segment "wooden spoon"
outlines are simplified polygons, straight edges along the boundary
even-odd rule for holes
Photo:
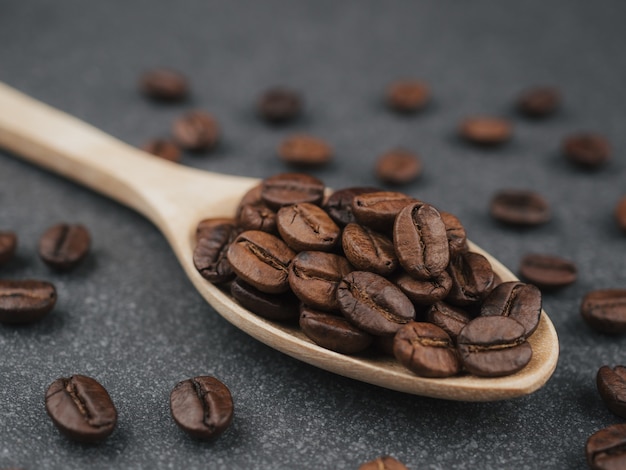
[[[402,392],[446,399],[469,401],[487,401],[505,399],[528,394],[538,389],[549,379],[557,364],[559,348],[556,332],[548,316],[543,312],[539,326],[529,340],[533,349],[533,359],[523,370],[513,375],[499,378],[482,378],[466,375],[443,379],[433,379],[418,377],[391,358],[374,358],[343,355],[317,346],[296,328],[266,320],[244,309],[227,294],[201,277],[192,262],[196,224],[203,218],[233,216],[238,201],[245,192],[259,182],[255,179],[231,176],[197,170],[156,158],[118,140],[75,118],[52,108],[0,83],[0,146],[34,163],[67,177],[134,209],[148,218],[160,229],[170,244],[189,278],[205,300],[229,322],[267,345],[302,361],[341,375]],[[515,276],[488,253],[471,243],[471,249],[486,256],[503,281],[516,280]]]

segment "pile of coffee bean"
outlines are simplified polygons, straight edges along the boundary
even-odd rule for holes
[[[233,297],[244,307],[261,316],[276,321],[298,321],[303,332],[317,345],[346,354],[357,354],[375,345],[382,351],[392,352],[399,362],[418,375],[426,377],[447,377],[463,372],[489,377],[512,374],[522,369],[532,358],[532,350],[526,339],[537,329],[541,313],[541,293],[534,285],[517,282],[500,282],[485,256],[469,251],[465,230],[458,218],[405,194],[368,188],[349,188],[336,191],[327,197],[324,182],[309,175],[298,173],[283,173],[265,179],[242,198],[234,219],[205,219],[197,227],[197,243],[193,255],[194,264],[203,277],[216,284],[227,284]]]

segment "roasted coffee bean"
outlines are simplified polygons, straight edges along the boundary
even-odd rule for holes
[[[272,294],[286,292],[289,287],[288,281],[289,265],[295,254],[282,240],[270,234],[259,231],[244,231],[230,245],[227,252],[227,258],[236,274],[249,284],[263,292]]]
[[[56,270],[61,271],[71,270],[75,267],[85,258],[89,251],[91,242],[91,238],[88,229],[82,225],[78,225],[61,223],[53,226],[46,230],[39,240],[39,256],[48,266]]]
[[[618,203],[615,208],[614,215],[616,221],[618,225],[622,231],[626,232],[626,195],[618,201]]]
[[[175,386],[170,395],[170,408],[173,419],[182,430],[194,438],[202,440],[210,440],[219,436],[228,428],[232,421],[234,412],[234,408],[232,396],[227,386],[213,376],[198,376],[181,382]]]
[[[396,459],[390,456],[382,456],[361,465],[357,470],[408,470],[408,468],[402,463]]]
[[[569,136],[565,138],[562,145],[563,153],[569,161],[575,164],[588,169],[595,169],[600,167],[609,161],[611,157],[611,147],[607,140],[602,136],[596,134],[586,133],[580,133]]]
[[[174,140],[178,145],[184,149],[192,151],[203,151],[210,150],[215,147],[219,139],[220,131],[217,121],[210,115],[203,111],[197,110],[188,112],[175,121],[173,125],[172,132]]]
[[[0,280],[0,323],[9,324],[22,324],[34,322],[42,318],[54,308],[57,298],[56,288],[49,282],[33,280]]]
[[[174,70],[163,68],[159,68],[144,72],[140,79],[140,88],[143,94],[152,99],[171,102],[184,100],[188,96],[189,90],[188,80],[180,73]]]
[[[511,139],[513,129],[512,124],[507,120],[502,118],[488,117],[480,116],[482,117],[474,117],[466,119],[461,123],[459,130],[461,136],[466,140],[476,145],[489,146],[501,145]]]
[[[260,204],[248,204],[241,207],[238,217],[238,224],[241,230],[258,230],[274,234],[277,233],[276,212],[271,209],[261,202]]]
[[[440,211],[440,215],[444,223],[446,230],[446,234],[448,241],[450,256],[452,257],[468,251],[467,237],[465,229],[458,218],[454,215],[448,212]]]
[[[271,320],[280,321],[288,321],[297,319],[299,315],[299,309],[300,301],[296,296],[289,292],[278,294],[268,294],[262,292],[237,277],[230,285],[230,290],[231,294],[239,304],[248,310],[260,316]]]
[[[272,209],[277,210],[284,206],[294,204],[307,202],[313,204],[320,205],[323,199],[325,187],[323,182],[312,176],[300,173],[283,173],[265,179],[262,183],[261,198]]]
[[[626,418],[626,367],[622,366],[617,366],[612,369],[608,366],[603,366],[597,371],[596,382],[599,393],[603,401],[609,410],[622,418]]]
[[[217,217],[215,218],[209,218],[201,220],[196,227],[195,237],[196,243],[207,234],[212,233],[213,229],[218,226],[225,225],[235,225],[236,223],[234,219],[225,217]]]
[[[180,149],[171,141],[163,139],[153,139],[142,146],[142,150],[146,152],[172,162],[180,162],[182,155]]]
[[[375,167],[375,173],[377,178],[384,183],[392,185],[404,185],[415,181],[422,174],[422,162],[418,155],[404,149],[399,148],[390,151],[380,156],[377,161]]]
[[[316,251],[303,251],[294,257],[290,266],[288,279],[290,287],[296,296],[304,303],[316,309],[328,311],[339,311],[339,305],[337,298],[337,288],[344,276],[351,272],[353,268],[345,257],[334,254]]]
[[[293,121],[300,116],[302,109],[302,100],[300,96],[296,91],[282,87],[275,87],[264,92],[260,98],[257,105],[258,114],[266,121],[272,124],[281,124]]]
[[[447,272],[443,270],[437,277],[426,280],[419,280],[404,272],[393,279],[395,283],[409,298],[413,303],[421,305],[430,305],[444,298],[448,295],[452,284],[452,280]]]
[[[386,98],[388,106],[393,110],[402,113],[412,113],[423,109],[428,103],[430,99],[430,91],[425,83],[415,80],[405,80],[395,82],[388,86],[386,93]]]
[[[264,204],[264,203],[261,197],[262,183],[259,183],[246,192],[239,202],[236,211],[235,219],[239,219],[240,214],[243,208],[248,205],[255,205]]]
[[[615,424],[596,432],[588,438],[585,446],[587,462],[589,466],[592,470],[621,470],[626,468],[626,424]]]
[[[333,151],[329,144],[321,139],[307,135],[299,134],[286,138],[280,145],[278,149],[278,156],[285,162],[292,165],[313,167],[323,165],[329,162],[333,156]]]
[[[278,211],[276,220],[278,232],[289,247],[296,251],[331,251],[340,240],[341,230],[321,207],[307,202],[283,207]]]
[[[362,194],[374,192],[379,192],[380,190],[376,188],[358,187],[352,187],[333,192],[323,206],[323,207],[333,220],[341,227],[343,227],[350,223],[356,222],[356,219],[352,211],[352,202],[355,196]]]
[[[419,202],[405,206],[396,217],[393,230],[394,247],[400,263],[405,270],[413,277],[424,280],[431,279],[442,273],[447,267],[450,257],[445,225],[438,211],[429,204]]]
[[[490,204],[490,213],[493,218],[501,222],[512,225],[521,226],[534,226],[543,224],[549,221],[551,217],[550,209],[546,200],[538,193],[528,190],[519,190],[511,189],[498,191],[493,197]]]
[[[193,253],[193,261],[196,268],[203,277],[213,283],[223,283],[234,279],[235,274],[227,257],[227,252],[230,245],[235,239],[240,232],[234,222],[228,219],[217,219],[209,228],[209,223],[205,222]]]
[[[393,243],[389,238],[366,227],[351,222],[344,229],[342,235],[342,247],[346,257],[354,267],[362,271],[370,271],[384,276],[392,273],[398,266],[398,260],[395,253]]]
[[[532,118],[539,118],[548,116],[554,113],[559,107],[561,103],[561,96],[558,90],[552,87],[536,87],[524,91],[519,97],[517,101],[517,109],[523,114]]]
[[[68,378],[59,378],[50,385],[45,395],[45,405],[48,414],[60,432],[75,441],[86,443],[97,443],[107,438],[113,431],[117,422],[117,411],[106,389],[94,379],[83,375],[74,375]]]
[[[506,316],[514,319],[524,326],[526,337],[530,336],[537,328],[541,316],[542,300],[541,293],[537,287],[531,284],[527,284],[520,282],[513,281],[503,283],[492,290],[482,303],[480,314],[482,316]]]
[[[436,325],[445,331],[450,337],[455,342],[461,330],[472,320],[472,316],[466,311],[441,301],[432,305],[429,310],[426,317],[427,321]]]
[[[397,192],[392,192],[380,191],[361,194],[354,197],[352,203],[352,210],[357,222],[361,224],[382,232],[391,232],[393,228],[394,222],[396,217],[401,210],[408,205],[419,201],[405,194]]]
[[[471,373],[478,376],[495,377],[509,375],[519,371],[529,363],[532,357],[532,348],[525,338],[525,327],[512,318],[503,316],[482,316],[472,320],[462,329],[457,338],[457,343],[462,362],[466,369]]]
[[[577,275],[577,267],[570,261],[553,255],[537,254],[528,254],[523,257],[520,264],[519,272],[522,278],[542,289],[549,290],[564,287],[576,281]]]
[[[434,324],[422,322],[410,322],[402,327],[395,335],[394,342],[394,355],[400,363],[419,376],[428,377],[447,377],[457,374],[460,369],[460,364],[455,346],[449,335],[442,329]]]
[[[448,272],[452,280],[452,285],[446,301],[457,306],[466,306],[478,303],[489,294],[492,288],[494,276],[493,270],[490,263],[483,255],[472,252],[466,252],[452,259],[448,267]]]
[[[15,233],[6,231],[0,231],[0,266],[6,263],[14,257],[17,247],[17,237]]]
[[[368,347],[372,342],[373,337],[364,331],[354,326],[344,318],[334,315],[314,310],[308,307],[303,307],[301,311],[299,324],[303,332],[313,341],[317,344],[325,348],[344,354],[355,354],[362,351]]]
[[[608,334],[621,334],[626,333],[626,289],[601,289],[587,293],[583,299],[581,305],[581,314],[583,318],[590,327],[597,331]]]
[[[375,335],[392,335],[405,324],[414,319],[415,315],[415,309],[406,295],[396,286],[384,278],[376,274],[363,271],[355,271],[345,276],[337,288],[337,297],[341,311],[349,321],[365,331]]]

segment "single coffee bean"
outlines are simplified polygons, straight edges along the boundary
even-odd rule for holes
[[[442,329],[434,324],[422,322],[410,322],[402,327],[395,335],[394,342],[394,355],[400,363],[419,376],[428,377],[448,377],[457,374],[460,369],[460,364],[454,343],[448,334]]]
[[[178,145],[184,149],[192,151],[205,151],[213,149],[219,140],[220,132],[219,126],[216,120],[210,115],[203,111],[197,110],[188,112],[176,120],[173,125],[172,132],[174,140]]]
[[[340,240],[341,230],[321,207],[307,202],[283,207],[278,211],[276,221],[278,231],[287,245],[295,251],[331,251]]]
[[[341,311],[350,322],[369,333],[376,335],[392,335],[404,325],[415,318],[415,310],[411,302],[399,288],[381,276],[373,273],[362,271],[354,271],[345,276],[337,288],[337,297]]]
[[[353,268],[346,258],[334,254],[316,251],[303,251],[294,257],[290,265],[288,281],[291,288],[295,295],[304,303],[316,309],[327,311],[339,311],[339,305],[337,298],[337,288],[344,276],[351,272]]]
[[[466,119],[461,123],[459,130],[461,136],[466,140],[474,144],[484,146],[493,146],[500,145],[511,139],[513,127],[511,123],[507,120],[502,118],[488,117],[480,116],[482,117],[474,117]]]
[[[494,274],[490,263],[483,255],[472,252],[466,252],[452,259],[448,267],[448,272],[452,280],[452,284],[448,296],[445,298],[447,302],[457,306],[467,306],[476,304],[486,297],[491,290],[493,284]]]
[[[263,204],[263,201],[261,197],[262,183],[259,183],[246,192],[239,202],[236,211],[235,219],[239,219],[242,209],[247,205],[256,205]]]
[[[234,222],[228,219],[216,219],[224,222],[216,222],[209,228],[206,221],[201,235],[197,242],[196,246],[193,253],[193,261],[196,268],[203,277],[213,283],[223,283],[234,279],[235,274],[227,257],[227,252],[230,245],[235,239],[240,232]]]
[[[61,223],[51,227],[44,232],[39,241],[39,257],[50,267],[59,271],[65,271],[73,269],[85,258],[89,251],[91,242],[91,238],[88,229],[82,225],[78,225]]]
[[[533,191],[527,190],[522,190],[511,189],[498,191],[493,197],[490,204],[490,213],[493,218],[503,223],[518,226],[537,226],[548,222],[551,217],[550,209],[546,200],[539,194]]]
[[[282,173],[265,179],[262,183],[261,198],[272,209],[277,210],[284,206],[294,204],[307,202],[313,204],[320,205],[323,199],[325,187],[323,182],[312,176],[300,173]]]
[[[455,343],[461,330],[472,320],[472,316],[466,311],[441,301],[432,305],[429,309],[426,316],[427,321],[438,326],[446,332]]]
[[[352,210],[352,202],[355,196],[371,192],[379,192],[380,190],[376,188],[358,187],[350,187],[333,192],[323,206],[325,210],[330,216],[341,228],[351,223],[357,222]]]
[[[517,101],[517,107],[518,111],[527,116],[533,118],[540,118],[548,116],[554,113],[559,107],[561,103],[561,97],[560,93],[556,88],[550,87],[536,87],[524,91],[519,97]]]
[[[227,386],[213,376],[198,376],[193,378],[179,382],[173,389],[170,395],[170,408],[173,419],[182,430],[194,438],[202,440],[210,440],[219,436],[228,428],[232,421],[234,412],[234,408],[232,396]]]
[[[329,162],[333,156],[333,151],[329,144],[318,138],[302,134],[287,137],[280,145],[278,149],[278,156],[285,162],[292,165],[301,166],[320,166]]]
[[[172,162],[178,162],[181,160],[182,156],[180,149],[171,141],[163,139],[153,139],[142,146],[142,150],[146,152]]]
[[[471,373],[478,376],[495,377],[513,374],[519,371],[529,363],[532,357],[532,348],[525,338],[525,327],[512,318],[503,316],[482,316],[472,320],[462,329],[457,338],[457,343],[462,362],[466,369]]]
[[[182,101],[188,96],[189,90],[188,80],[180,73],[174,70],[163,68],[160,68],[147,71],[141,75],[140,82],[140,88],[143,94],[152,99],[162,101]]]
[[[257,204],[248,204],[241,207],[237,219],[240,229],[244,230],[258,230],[274,234],[277,234],[277,217],[276,212],[263,203]]]
[[[236,223],[234,219],[225,217],[217,217],[215,218],[209,218],[201,220],[196,227],[195,238],[196,243],[207,234],[211,234],[213,230],[216,226],[227,225],[235,225]]]
[[[596,134],[586,133],[580,133],[566,137],[563,142],[562,146],[563,152],[568,160],[575,164],[588,169],[596,169],[608,162],[611,157],[611,147],[607,140],[602,136]]]
[[[446,269],[450,258],[446,229],[439,213],[432,205],[419,202],[405,206],[398,214],[395,220],[393,231],[393,238],[395,250],[401,265],[410,275],[418,279],[426,280],[436,277]]]
[[[590,327],[597,331],[608,334],[621,334],[626,333],[626,289],[601,289],[592,291],[586,294],[581,303],[581,314],[583,318]]]
[[[375,173],[378,179],[384,183],[392,185],[405,185],[414,181],[422,174],[422,162],[418,155],[404,149],[399,148],[390,151],[380,156],[377,161],[375,167]]]
[[[282,240],[270,234],[259,231],[244,231],[230,245],[227,251],[227,258],[236,274],[249,284],[263,292],[272,294],[286,292],[289,287],[288,281],[289,265],[295,254]]]
[[[622,231],[626,232],[626,195],[619,200],[614,212],[615,219],[618,225]]]
[[[384,456],[376,458],[376,459],[362,464],[357,470],[408,470],[408,468],[402,463],[396,459],[390,456]]]
[[[448,241],[449,249],[451,257],[457,256],[468,251],[467,235],[465,229],[458,218],[454,215],[448,212],[440,211],[440,215],[444,223],[446,230],[446,234]]]
[[[113,431],[117,422],[117,411],[106,389],[94,379],[83,375],[74,375],[68,378],[59,378],[52,383],[47,390],[45,398],[45,404],[47,412],[54,424],[62,434],[75,441],[86,443],[95,443],[105,440]]]
[[[57,298],[56,288],[50,283],[45,281],[29,280],[0,280],[0,323],[9,324],[24,324],[36,321],[42,318],[54,308]]]
[[[609,410],[622,418],[626,418],[626,367],[622,366],[617,366],[612,369],[608,366],[602,366],[598,371],[596,378],[597,387],[600,395],[603,401]]]
[[[430,99],[430,91],[425,83],[415,80],[405,80],[395,82],[388,86],[386,93],[386,98],[388,106],[393,110],[402,113],[412,113],[423,109],[428,103]]]
[[[15,233],[6,231],[0,231],[0,266],[6,263],[14,257],[17,247],[17,237]]]
[[[393,243],[389,238],[366,227],[353,223],[349,223],[344,229],[342,235],[342,247],[345,255],[349,262],[359,270],[364,271],[370,271],[384,276],[392,273],[398,266],[398,260],[395,253]]]
[[[542,300],[541,293],[537,287],[531,284],[527,284],[520,282],[513,281],[503,283],[494,288],[482,303],[480,314],[482,316],[506,316],[514,319],[524,326],[526,337],[530,336],[537,328],[541,316]]]
[[[295,91],[287,88],[279,87],[275,87],[264,92],[258,101],[257,108],[259,116],[269,123],[274,124],[281,124],[293,121],[300,116],[302,109],[302,100],[299,94]]]
[[[325,348],[344,354],[355,354],[364,350],[372,343],[372,336],[349,323],[345,318],[315,310],[308,307],[303,306],[301,310],[299,323],[302,330],[309,338],[317,344]]]
[[[357,222],[378,231],[385,232],[391,232],[396,217],[401,210],[408,205],[418,202],[417,200],[405,194],[398,192],[391,192],[382,191],[378,192],[370,192],[358,195],[353,198],[352,205],[352,210]]]
[[[522,258],[519,271],[521,277],[540,288],[546,290],[562,288],[576,281],[577,275],[577,267],[570,261],[553,255],[537,254],[528,254]]]
[[[421,305],[430,305],[446,297],[448,294],[452,285],[452,280],[447,272],[443,270],[437,277],[425,280],[416,279],[408,274],[404,272],[392,279],[395,283],[409,298],[413,303]]]
[[[615,424],[596,432],[588,438],[585,446],[587,462],[589,466],[592,470],[620,470],[626,468],[626,424]]]
[[[299,310],[300,300],[290,292],[286,292],[281,294],[268,294],[262,292],[237,277],[230,285],[230,291],[232,296],[246,309],[260,316],[268,319],[278,321],[288,321],[297,319],[299,315]]]

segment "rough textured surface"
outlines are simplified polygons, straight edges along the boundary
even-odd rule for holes
[[[83,119],[133,145],[168,133],[173,119],[192,107],[201,107],[219,119],[225,138],[216,150],[208,156],[184,155],[183,164],[228,173],[262,177],[287,169],[274,154],[278,143],[293,130],[315,134],[332,143],[337,155],[331,166],[312,172],[333,187],[377,185],[373,171],[375,158],[396,145],[416,150],[423,157],[424,177],[405,189],[412,194],[460,217],[472,239],[514,270],[525,252],[550,252],[576,261],[581,276],[574,285],[545,297],[544,305],[560,334],[562,354],[555,375],[543,389],[525,398],[496,403],[466,404],[409,396],[345,379],[298,362],[244,335],[218,316],[193,289],[161,235],[149,222],[118,204],[1,152],[0,157],[0,230],[15,230],[20,238],[17,258],[0,269],[2,278],[42,278],[56,283],[59,299],[56,309],[39,324],[23,328],[0,327],[0,467],[84,469],[95,468],[351,469],[382,454],[391,454],[412,469],[584,468],[584,442],[591,433],[619,420],[604,408],[593,382],[598,367],[623,362],[626,339],[601,336],[587,328],[577,311],[586,291],[626,285],[625,238],[612,219],[613,208],[626,189],[623,76],[626,72],[625,2],[541,1],[510,2],[370,1],[262,2],[158,1],[2,0],[0,7],[0,80]],[[94,447],[76,445],[61,437],[46,415],[43,401],[46,388],[56,378],[77,373],[92,376],[107,388],[119,412],[118,428],[105,444]],[[181,432],[169,416],[168,395],[178,381],[206,373],[229,385],[236,405],[232,427],[214,443],[196,443]],[[75,272],[52,274],[36,256],[37,237],[49,226],[60,221],[86,224],[93,236],[93,253]],[[517,230],[501,226],[488,217],[488,202],[494,191],[507,186],[540,190],[553,206],[554,220],[537,229]],[[194,89],[190,104],[158,107],[136,92],[141,71],[161,64],[186,72]],[[614,145],[614,160],[593,174],[570,166],[559,153],[561,138],[577,129],[604,133]],[[302,91],[307,104],[304,118],[291,127],[269,128],[255,116],[255,101],[264,89],[280,83]],[[482,150],[464,145],[455,135],[459,119],[478,112],[514,118],[514,139],[500,149]],[[405,77],[422,79],[432,86],[433,106],[414,117],[400,117],[387,111],[383,93],[389,82]],[[537,83],[560,86],[564,97],[563,111],[543,122],[528,122],[511,111],[518,92]]]

